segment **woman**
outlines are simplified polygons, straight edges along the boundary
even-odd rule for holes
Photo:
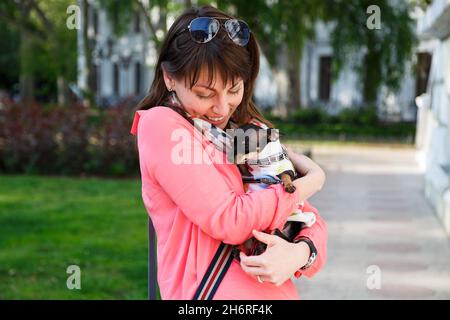
[[[158,281],[162,299],[192,299],[221,242],[233,245],[241,244],[253,236],[268,245],[265,252],[258,256],[246,256],[241,253],[240,262],[233,260],[216,291],[213,299],[299,299],[298,293],[290,277],[304,275],[311,277],[325,264],[327,233],[326,224],[306,201],[304,210],[315,212],[318,221],[311,227],[302,229],[295,244],[288,242],[277,236],[262,232],[280,228],[299,203],[321,189],[325,178],[323,171],[307,157],[288,151],[294,167],[305,176],[294,181],[295,193],[285,192],[281,184],[270,185],[267,189],[245,194],[241,176],[236,164],[220,162],[220,154],[202,134],[194,129],[192,118],[214,128],[227,129],[235,127],[254,119],[273,127],[259,112],[252,100],[255,82],[259,69],[259,50],[254,34],[250,33],[245,24],[213,7],[207,6],[187,10],[172,25],[163,44],[155,71],[155,76],[148,95],[141,103],[136,113],[131,132],[137,135],[142,183],[143,201],[154,225],[158,241]],[[202,155],[199,162],[191,157],[196,154]],[[312,250],[317,252],[316,260],[312,259]],[[180,144],[186,147],[180,156]]]

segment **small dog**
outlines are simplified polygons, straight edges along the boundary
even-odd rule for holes
[[[289,160],[287,152],[280,143],[278,130],[269,128],[263,124],[254,121],[253,123],[246,124],[236,129],[233,137],[234,147],[234,161],[238,166],[242,176],[251,178],[262,183],[249,183],[247,192],[250,192],[266,188],[272,183],[282,183],[286,192],[293,193],[296,189],[292,181],[298,177],[298,175],[291,161]],[[292,242],[299,233],[302,228],[311,226],[315,221],[315,217],[314,213],[308,212],[303,212],[303,203],[300,203],[299,207],[288,219],[282,230],[277,229],[270,232],[279,236],[287,241]],[[242,245],[237,248],[249,255],[258,255],[264,252],[266,248],[265,244],[252,237]]]

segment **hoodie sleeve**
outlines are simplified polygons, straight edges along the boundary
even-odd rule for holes
[[[303,274],[309,278],[315,275],[318,271],[322,269],[326,262],[327,258],[327,247],[328,233],[327,226],[324,220],[320,216],[317,209],[309,204],[309,202],[305,200],[303,210],[306,212],[313,212],[316,216],[316,221],[311,227],[303,228],[300,232],[296,239],[302,237],[306,237],[311,240],[316,248],[317,252],[317,257],[314,263],[306,270],[299,270],[295,273],[295,277],[299,278]]]
[[[160,186],[185,215],[203,231],[212,237],[229,244],[240,244],[252,236],[252,229],[261,230],[274,229],[283,225],[287,218],[298,205],[299,196],[298,191],[291,194],[284,191],[281,184],[273,185],[266,189],[248,193],[239,193],[228,183],[217,168],[220,164],[211,163],[211,158],[205,153],[200,133],[194,130],[193,126],[171,109],[162,107],[155,107],[145,112],[137,115],[133,124],[134,131],[138,138],[139,157],[142,175],[146,174],[153,180],[155,184]],[[202,160],[198,164],[191,159],[194,154],[201,155]]]

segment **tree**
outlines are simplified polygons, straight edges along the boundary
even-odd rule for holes
[[[17,71],[18,71],[20,66],[19,63],[18,54],[19,50],[20,36],[16,29],[4,22],[0,20],[0,39],[2,39],[2,44],[0,47],[0,89],[10,89],[17,83],[19,75]]]
[[[247,21],[257,38],[264,54],[267,58],[277,83],[278,101],[278,110],[281,116],[286,116],[300,107],[301,96],[300,87],[300,64],[303,48],[306,40],[314,37],[314,23],[324,15],[325,1],[309,0],[276,0],[272,1],[262,0],[251,1],[237,0],[222,0],[217,3],[223,10],[235,12],[237,16]]]
[[[375,2],[381,8],[383,27],[381,31],[368,29],[366,23],[368,15],[366,11],[373,1],[365,0],[257,0],[251,1],[241,0],[218,0],[216,6],[247,21],[257,38],[274,74],[278,89],[278,109],[283,117],[299,108],[301,99],[300,84],[300,64],[304,45],[307,40],[314,38],[315,24],[319,21],[330,22],[335,26],[330,35],[334,51],[333,66],[335,77],[353,53],[366,51],[365,64],[361,62],[357,70],[366,85],[363,90],[367,101],[373,101],[381,84],[393,89],[397,88],[404,70],[405,61],[409,59],[414,43],[413,21],[409,15],[410,4],[397,1],[380,0]],[[111,0],[100,0],[107,11],[111,21],[117,26],[116,32],[119,36],[123,27],[129,25],[131,14],[136,10],[144,14],[150,34],[150,38],[158,50],[167,30],[167,14],[182,9],[183,3],[164,0],[148,1],[147,7],[142,0],[125,1]],[[158,21],[151,20],[151,12],[154,8],[159,11]],[[211,4],[211,1],[198,0],[195,5]],[[429,0],[410,0],[424,4]],[[193,2],[185,1],[184,6],[190,6]],[[113,13],[120,11],[120,15]],[[369,68],[362,68],[366,64]]]
[[[344,64],[348,62],[353,53],[360,52],[366,52],[362,60],[353,62],[361,80],[364,100],[368,104],[374,104],[380,87],[384,85],[394,91],[399,88],[405,69],[405,64],[411,57],[416,40],[414,32],[415,22],[410,15],[410,11],[415,3],[411,2],[380,0],[376,1],[368,0],[347,0],[343,1],[333,1],[328,8],[327,19],[335,21],[335,27],[331,34],[331,41],[334,49],[333,62],[334,75],[336,76]],[[379,8],[380,18],[380,29],[368,28],[367,21],[369,16],[366,12],[368,7],[374,4]]]
[[[46,1],[30,0],[9,0],[0,2],[0,19],[10,27],[16,30],[19,34],[19,47],[18,51],[20,70],[20,97],[25,104],[30,102],[34,98],[36,76],[46,81],[51,79],[57,88],[56,79],[74,79],[76,70],[76,34],[67,29],[65,23],[65,14],[67,6],[74,1],[64,0],[50,0]],[[60,89],[65,90],[64,84]]]
[[[401,1],[337,0],[332,1],[328,0],[257,0],[253,1],[235,0],[222,0],[218,3],[221,8],[235,13],[248,22],[251,28],[256,33],[263,52],[268,59],[275,77],[279,93],[278,106],[283,117],[296,110],[300,105],[300,65],[303,47],[306,41],[314,38],[314,26],[317,21],[330,22],[335,25],[331,35],[331,40],[334,52],[333,61],[333,69],[335,78],[342,67],[350,58],[351,54],[366,50],[366,59],[359,64],[356,70],[365,84],[363,90],[366,101],[371,102],[375,100],[379,87],[384,84],[391,89],[397,89],[404,70],[405,63],[411,56],[411,52],[415,42],[414,31],[414,22],[409,15],[409,11],[412,5]],[[374,3],[379,5],[383,16],[382,21],[382,31],[368,29],[366,23],[367,17],[366,9]],[[414,0],[427,4],[429,0]]]
[[[165,0],[144,1],[140,0],[123,1],[117,0],[100,0],[101,7],[105,9],[108,17],[108,19],[113,27],[114,34],[119,37],[126,33],[134,14],[142,14],[144,18],[149,34],[150,39],[159,53],[162,43],[162,42],[168,30],[167,19],[169,13],[181,11],[184,7],[188,7],[192,6],[191,1],[187,0],[183,3]],[[156,21],[152,17],[152,10],[156,10],[158,13]]]

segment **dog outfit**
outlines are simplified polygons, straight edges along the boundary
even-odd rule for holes
[[[287,150],[281,145],[279,138],[275,141],[270,142],[259,152],[257,160],[248,159],[246,162],[247,168],[254,178],[259,179],[257,178],[271,177],[280,180],[277,176],[285,171],[292,171],[291,177],[296,177],[296,171],[292,163],[288,157]],[[314,213],[310,212],[303,212],[304,204],[303,200],[299,205],[298,209],[286,220],[291,221],[304,222],[307,227],[311,226],[315,223],[316,217]],[[250,183],[247,190],[250,192],[267,188],[269,185],[262,183]],[[267,130],[268,128],[266,124],[253,119],[250,122],[263,129]]]
[[[268,143],[260,153],[258,157],[263,164],[250,164],[247,160],[247,166],[255,179],[268,176],[280,180],[277,175],[287,170],[292,171],[292,176],[296,176],[296,172],[292,163],[288,158],[287,152],[281,144],[279,138],[276,141]],[[199,130],[207,139],[213,143],[218,150],[225,152],[229,161],[234,156],[233,149],[233,137],[225,131],[209,122],[191,115],[182,108],[176,110],[182,113],[191,120],[197,130]],[[298,209],[289,216],[287,221],[303,222],[308,227],[312,226],[317,218],[313,212],[303,212],[304,202],[302,201],[299,205]],[[250,183],[248,186],[248,192],[265,189],[269,186],[263,183]],[[168,97],[168,104],[175,107],[180,107],[181,105],[176,95],[173,94]],[[263,129],[269,129],[265,124],[254,119],[249,122]],[[239,128],[230,118],[229,122],[232,129]]]

